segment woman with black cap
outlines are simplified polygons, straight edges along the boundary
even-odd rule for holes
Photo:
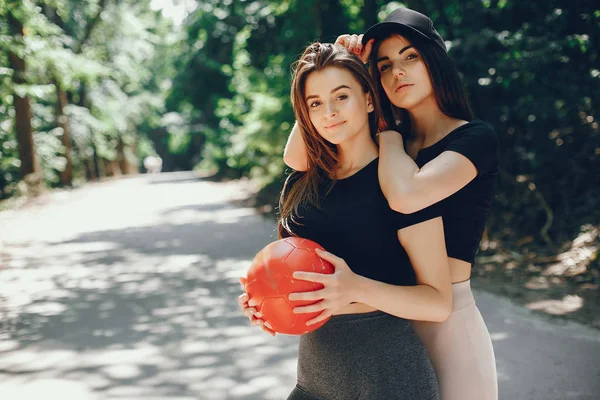
[[[474,118],[458,74],[447,54],[446,45],[428,17],[411,9],[401,8],[392,12],[384,21],[369,28],[364,35],[341,35],[336,43],[343,45],[367,63],[378,88],[388,130],[378,134],[380,158],[378,170],[380,185],[392,209],[404,213],[412,213],[439,202],[441,207],[453,289],[453,312],[447,320],[441,323],[413,321],[413,325],[427,348],[437,376],[442,400],[496,400],[498,396],[495,357],[489,333],[474,300],[470,285],[470,273],[485,226],[485,221],[495,194],[498,170],[498,139],[492,127]],[[296,170],[306,170],[306,148],[296,126],[287,142],[284,158],[285,163]]]

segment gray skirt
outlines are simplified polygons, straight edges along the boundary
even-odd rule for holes
[[[297,376],[297,384],[287,400],[380,400],[439,400],[437,381],[426,350],[409,321],[378,311],[359,314],[346,314],[333,316],[324,326],[313,332],[301,336],[300,340]]]

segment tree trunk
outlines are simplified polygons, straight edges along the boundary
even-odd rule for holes
[[[72,185],[73,167],[71,154],[72,142],[68,129],[68,118],[64,113],[64,109],[69,103],[69,98],[73,97],[71,93],[66,93],[62,88],[59,81],[55,77],[54,82],[56,86],[57,99],[56,112],[57,125],[63,129],[63,134],[62,141],[65,147],[65,157],[67,161],[65,169],[60,176],[61,185]],[[83,35],[80,40],[73,45],[72,49],[75,54],[80,54],[85,44],[90,37],[94,29],[101,20],[101,14],[105,8],[109,0],[100,0],[98,4],[98,9],[96,14],[88,23],[85,27]],[[66,32],[69,32],[68,27],[59,16],[55,9],[46,6],[43,7],[45,15]],[[86,175],[95,173],[98,179],[104,175],[101,167],[99,166],[95,146],[92,139],[93,158],[94,170],[87,168]],[[82,82],[79,103],[80,106],[85,107],[87,106],[85,86]],[[69,34],[74,37],[74,32]]]
[[[92,158],[88,158],[84,160],[84,162],[85,176],[87,181],[96,181],[97,179],[93,160]]]
[[[124,174],[121,170],[120,164],[119,160],[110,160],[103,158],[101,158],[101,166],[102,164],[104,169],[103,178],[110,177],[118,177]]]
[[[105,172],[100,158],[98,155],[96,143],[92,133],[91,143],[92,149],[93,151],[92,156],[95,174],[97,179],[99,180],[105,176]]]
[[[98,155],[94,137],[92,132],[91,142],[92,156],[90,160],[90,164],[88,168],[93,178],[92,180],[100,180],[104,173],[101,174],[101,169]],[[85,82],[80,82],[79,98],[77,103],[80,107],[84,107],[90,109],[92,107],[88,104],[87,93],[87,87]]]
[[[118,162],[118,166],[120,170],[121,174],[125,175],[128,173],[127,162],[125,154],[125,145],[120,135],[118,139],[116,150],[117,154],[116,161]]]
[[[130,147],[132,153],[135,157],[134,160],[127,160],[126,159],[128,168],[127,173],[131,175],[135,174],[139,174],[139,160],[137,155],[138,153],[138,142],[137,137],[133,137],[133,142]]]
[[[56,108],[56,122],[58,127],[62,128],[63,132],[62,137],[62,141],[64,148],[64,156],[66,159],[65,169],[60,173],[60,181],[63,186],[72,186],[73,171],[73,167],[71,153],[72,146],[70,134],[68,128],[68,118],[64,113],[64,109],[68,103],[67,98],[67,94],[63,89],[58,79],[54,75],[53,80],[56,90],[57,97]]]
[[[79,94],[79,99],[78,104],[80,107],[84,107],[89,108],[87,102],[87,88],[86,84],[83,80],[81,83],[80,81]]]
[[[25,180],[26,177],[31,174],[39,174],[40,170],[37,162],[31,124],[31,109],[28,96],[20,96],[16,91],[13,93],[15,113],[16,131],[19,151],[21,178]],[[14,85],[22,85],[26,83],[25,72],[26,74],[26,65],[25,60],[9,50],[10,67],[14,70],[13,81]],[[9,26],[11,35],[18,39],[23,40],[24,32],[22,23],[14,17],[9,10],[8,17]],[[38,182],[38,179],[33,180]]]

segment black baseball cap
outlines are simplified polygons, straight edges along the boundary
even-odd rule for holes
[[[405,8],[398,8],[389,14],[383,21],[372,26],[363,34],[362,43],[364,45],[371,39],[379,39],[388,36],[391,32],[396,33],[403,33],[416,34],[429,40],[440,47],[445,51],[447,51],[444,41],[440,35],[434,27],[431,19],[425,15],[411,9]]]

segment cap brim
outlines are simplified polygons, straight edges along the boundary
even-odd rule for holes
[[[381,22],[370,27],[364,34],[362,40],[362,44],[365,45],[369,40],[373,39],[377,40],[389,36],[390,33],[409,34],[416,34],[426,39],[431,40],[430,38],[418,30],[410,26],[406,25],[396,22]]]

